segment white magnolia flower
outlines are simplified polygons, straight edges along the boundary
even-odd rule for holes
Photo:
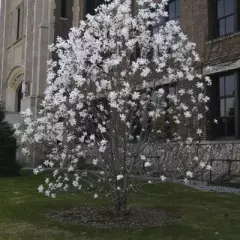
[[[206,167],[206,163],[204,162],[200,162],[200,166],[201,168],[205,168]]]
[[[79,184],[78,181],[73,181],[73,183],[72,183],[74,187],[78,187]]]
[[[191,171],[187,171],[186,174],[187,177],[192,178],[193,177],[193,173]]]
[[[144,167],[150,167],[152,165],[148,160],[146,163],[145,161]]]
[[[98,162],[98,159],[93,159],[93,165],[96,166]]]
[[[201,129],[197,129],[196,133],[199,135],[203,134],[202,133],[202,130]]]
[[[180,96],[184,95],[186,91],[184,90],[186,89],[181,89],[177,92],[181,95]]]
[[[90,136],[90,140],[94,141],[95,139],[95,135],[93,134],[91,135]]]
[[[164,181],[162,182],[166,181],[167,178],[163,175],[160,176],[161,181]]]
[[[98,194],[95,193],[94,196],[95,200],[96,199],[98,198]]]
[[[140,93],[138,92],[134,92],[132,95],[133,100],[136,100],[140,98]]]
[[[125,122],[126,119],[126,115],[122,114],[120,114],[120,118],[122,122]]]
[[[51,196],[51,198],[56,198],[56,194],[54,193],[52,193]]]
[[[209,76],[206,76],[205,78],[205,82],[206,81],[208,86],[211,86],[212,82]]]
[[[150,69],[146,67],[146,68],[143,69],[141,75],[143,77],[147,77],[151,71]]]
[[[165,92],[163,88],[160,88],[160,90],[159,88],[157,92],[159,97],[161,97]]]
[[[177,119],[174,121],[176,124],[180,124],[181,123],[179,119]]]
[[[212,166],[211,165],[207,165],[206,168],[208,170],[212,170]]]
[[[51,160],[49,163],[49,165],[52,169],[54,165],[54,164]]]
[[[51,191],[47,190],[46,189],[45,194],[48,198],[50,196],[50,192]]]
[[[38,188],[39,193],[43,193],[44,189],[43,185],[40,185]]]
[[[34,169],[33,170],[34,175],[37,175],[39,172],[40,171],[36,168]]]
[[[122,175],[117,175],[117,180],[119,180],[123,179],[124,176]]]
[[[194,161],[198,161],[199,159],[196,155],[193,159]]]
[[[184,111],[184,116],[187,118],[189,118],[193,115],[188,111],[186,111],[185,113]]]
[[[70,165],[68,169],[68,172],[72,172],[74,169],[72,165]]]
[[[148,115],[149,113],[149,117],[153,117],[155,115],[155,111],[149,111]]]
[[[199,88],[203,89],[204,88],[204,84],[201,82],[197,82],[196,87]]]
[[[186,178],[183,179],[185,180],[183,180],[185,184],[188,184],[189,182],[190,181]]]
[[[31,155],[30,154],[30,153],[29,149],[25,148],[22,148],[22,153],[27,156]]]
[[[197,117],[197,120],[199,120],[203,118],[203,116],[200,112]]]
[[[191,144],[193,142],[193,138],[192,137],[188,137],[186,140],[186,141],[187,144]]]

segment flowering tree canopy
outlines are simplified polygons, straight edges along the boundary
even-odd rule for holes
[[[31,151],[30,146],[45,148],[46,154],[44,163],[33,171],[37,173],[43,171],[45,167],[55,168],[52,179],[46,179],[46,185],[39,186],[39,191],[44,193],[48,196],[55,197],[56,191],[62,190],[66,191],[73,186],[81,191],[90,192],[94,198],[112,196],[115,202],[116,210],[121,212],[126,206],[126,199],[129,192],[135,188],[135,183],[139,185],[139,177],[148,176],[156,163],[145,154],[146,147],[156,140],[169,146],[178,144],[183,148],[199,141],[203,133],[203,118],[209,98],[204,93],[205,84],[211,84],[210,79],[205,77],[198,73],[195,67],[200,59],[195,50],[195,44],[188,41],[187,35],[183,34],[177,22],[173,21],[162,22],[167,16],[166,8],[167,0],[162,0],[160,4],[147,0],[138,0],[136,14],[132,15],[131,0],[114,0],[101,5],[94,16],[88,15],[86,21],[81,21],[79,28],[72,28],[66,41],[59,37],[55,45],[50,46],[50,51],[55,51],[58,57],[58,61],[48,61],[49,65],[45,95],[37,118],[33,119],[32,113],[28,110],[24,112],[24,120],[26,127],[24,131],[16,130],[21,136],[24,154],[29,155]],[[177,169],[179,174],[187,178],[191,178],[193,174],[188,164],[180,164]],[[94,171],[78,170],[79,164],[84,159],[94,165]],[[161,175],[161,181],[171,176]],[[199,163],[197,157],[191,155],[195,161]]]

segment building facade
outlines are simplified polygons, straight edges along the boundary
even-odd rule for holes
[[[4,105],[6,112],[6,118],[11,123],[17,123],[21,122],[20,112],[29,107],[35,115],[42,100],[46,84],[46,80],[47,60],[53,57],[48,51],[48,46],[56,40],[57,36],[67,37],[69,29],[73,26],[77,26],[87,10],[92,13],[97,1],[90,1],[76,0],[1,0],[0,30],[0,100]]]
[[[58,35],[66,39],[70,27],[77,26],[79,22],[88,13],[94,14],[94,8],[101,4],[104,0],[2,0],[0,26],[0,99],[4,104],[7,115],[7,119],[10,123],[21,122],[19,112],[27,108],[32,108],[33,114],[37,112],[38,107],[44,95],[44,90],[46,86],[46,61],[53,56],[49,54],[47,46],[55,41]],[[217,142],[229,143],[238,142],[240,135],[240,77],[240,0],[170,0],[168,8],[169,18],[177,20],[191,41],[196,42],[198,50],[201,56],[201,63],[199,68],[203,73],[212,77],[213,81],[212,87],[208,89],[211,100],[210,113],[207,117],[210,123],[214,119],[218,119],[219,125],[207,124],[206,131],[206,139],[212,143]],[[205,66],[211,66],[210,70]]]

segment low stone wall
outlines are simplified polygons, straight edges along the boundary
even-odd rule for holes
[[[177,177],[183,177],[187,170],[194,171],[194,179],[209,181],[211,176],[211,180],[220,180],[226,179],[226,177],[237,179],[238,174],[240,177],[240,162],[234,161],[235,160],[240,160],[240,142],[231,142],[203,142],[200,144],[194,144],[189,147],[189,146],[178,143],[170,143],[156,142],[148,144],[141,154],[147,157],[150,162],[152,162],[152,166],[151,170],[155,176],[162,174]],[[90,150],[86,157],[86,163],[92,163],[92,159],[99,156],[98,151]],[[129,144],[129,163],[134,157],[134,150],[137,144]],[[138,164],[136,171],[138,171],[144,168],[144,162]],[[212,170],[200,166],[200,163],[205,163],[205,165],[212,165]],[[212,161],[214,160],[230,160],[228,161]],[[229,161],[231,161],[230,168],[229,167]]]

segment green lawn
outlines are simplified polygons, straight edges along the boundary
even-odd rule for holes
[[[93,199],[80,194],[68,195],[62,195],[55,199],[50,199],[45,197],[37,192],[38,183],[43,182],[43,176],[25,176],[27,175],[16,178],[0,178],[0,240],[50,240],[107,239],[134,239],[139,240],[144,239],[176,240],[201,239],[208,240],[215,239],[217,240],[240,239],[240,196],[227,194],[204,193],[176,184],[166,183],[162,184],[148,185],[145,190],[146,193],[142,193],[135,196],[131,204],[136,204],[144,206],[150,206],[169,210],[181,215],[180,221],[168,226],[150,229],[125,231],[121,230],[112,232],[107,230],[98,230],[89,228],[85,228],[75,225],[58,223],[48,219],[43,214],[50,209],[65,208],[69,208],[77,205],[81,206],[85,205],[106,204],[106,202]]]

